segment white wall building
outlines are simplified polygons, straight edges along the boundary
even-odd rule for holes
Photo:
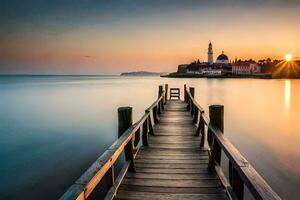
[[[257,63],[251,62],[243,62],[241,63],[233,63],[232,66],[232,73],[235,74],[250,74],[261,73],[261,65],[260,67]]]

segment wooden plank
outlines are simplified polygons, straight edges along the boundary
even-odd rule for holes
[[[190,187],[194,188],[219,187],[221,186],[221,182],[218,180],[214,179],[200,180],[202,179],[194,180],[185,180],[177,181],[166,179],[141,179],[143,178],[137,179],[125,178],[122,183],[126,185],[133,185],[157,187]]]
[[[208,173],[206,174],[168,174],[150,173],[129,173],[125,176],[128,178],[132,178],[155,179],[159,179],[178,180],[192,180],[213,179],[217,179],[218,181],[219,177],[215,174]]]
[[[167,159],[167,156],[170,159],[181,159],[185,158],[190,159],[197,158],[203,156],[207,156],[207,154],[189,152],[177,153],[168,152],[164,153],[160,153],[156,151],[148,151],[146,152],[140,152],[139,157],[140,158],[142,156],[146,156],[144,157],[151,156],[162,157]]]
[[[157,143],[153,144],[153,143],[148,146],[155,148],[160,148],[175,149],[192,149],[199,148],[199,142],[198,144],[194,143],[189,143],[188,145],[180,143],[178,144],[171,144],[161,143]]]
[[[208,173],[206,168],[190,169],[171,169],[147,168],[140,168],[136,167],[136,172],[147,173],[154,173],[171,174],[198,174],[202,173],[206,174]]]
[[[165,138],[167,137],[162,137],[158,136],[158,137],[152,139],[148,139],[150,140],[152,144],[183,144],[187,145],[194,144],[198,145],[199,148],[200,139],[199,138],[191,139],[179,139],[171,137]]]
[[[118,195],[117,199],[126,199],[139,200],[143,199],[144,200],[152,199],[171,200],[188,200],[192,199],[211,200],[222,200],[226,198],[227,197],[223,194],[175,194],[167,193],[169,194],[163,193],[147,192],[143,192],[129,191],[121,190]]]
[[[141,186],[125,185],[121,185],[120,188],[120,190],[134,191],[149,192],[153,192],[161,194],[162,193],[174,193],[178,194],[182,193],[189,194],[224,194],[225,192],[222,187],[217,187],[199,188],[192,188],[187,187],[183,188],[173,187],[155,187]]]
[[[161,132],[157,133],[157,132],[155,133],[159,136],[182,136],[186,135],[188,136],[192,136],[196,133],[188,132],[175,132],[171,133],[167,132]]]
[[[150,161],[150,163],[152,159],[159,160],[166,160],[164,161],[173,160],[180,160],[184,161],[189,160],[208,160],[208,156],[206,155],[201,156],[199,155],[192,155],[186,156],[188,155],[178,156],[179,155],[168,156],[158,155],[144,154],[142,157],[139,153],[136,158],[139,159],[146,159]]]
[[[202,168],[206,169],[207,167],[207,163],[198,164],[194,164],[178,163],[175,165],[172,163],[154,163],[150,164],[148,163],[144,163],[138,162],[140,163],[136,163],[136,167],[143,168],[148,168],[155,169],[153,168],[162,169],[198,169]]]
[[[167,139],[158,137],[154,139],[150,139],[151,143],[154,144],[164,144],[166,145],[170,144],[174,144],[183,145],[181,144],[188,145],[199,145],[196,147],[199,147],[200,139],[196,139],[194,140],[190,139],[182,140],[171,137],[170,137]]]
[[[163,140],[167,140],[174,141],[172,140],[184,141],[188,140],[190,141],[199,140],[200,142],[200,138],[196,136],[192,135],[194,136],[191,135],[191,136],[186,135],[182,136],[171,136],[173,137],[165,136],[160,136],[158,135],[154,137],[152,136],[149,137],[149,140],[159,140],[157,141]]]
[[[136,159],[136,163],[153,164],[208,164],[208,159],[190,159],[186,160],[174,159],[167,159],[169,160],[161,159],[147,159],[143,158],[141,159]]]
[[[188,149],[190,148],[182,149],[169,149],[161,148],[147,147],[143,147],[145,148],[141,148],[141,152],[139,153],[152,153],[164,155],[180,155],[185,154],[202,155],[208,155],[207,150],[195,149]]]
[[[144,151],[146,152],[141,152],[141,156],[145,156],[143,155],[149,156],[153,155],[160,156],[168,157],[172,157],[172,159],[176,158],[177,157],[185,157],[189,158],[201,156],[207,156],[207,154],[200,153],[196,152],[169,152],[153,151]],[[183,149],[181,150],[185,150],[187,149]]]

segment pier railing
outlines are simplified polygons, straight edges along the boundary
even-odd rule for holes
[[[123,118],[127,118],[127,122],[121,122],[122,124],[121,131],[119,126],[119,137],[85,172],[64,194],[59,200],[73,200],[96,199],[101,199],[110,200],[114,198],[116,192],[127,172],[128,171],[135,172],[135,157],[139,149],[140,138],[142,138],[142,145],[147,146],[148,144],[148,134],[154,135],[153,129],[153,125],[158,122],[158,115],[162,113],[167,99],[168,84],[165,85],[165,90],[163,90],[163,86],[159,86],[158,98],[150,107],[145,110],[145,113],[140,120],[133,124],[128,124],[128,117],[125,112],[119,111],[119,115]],[[125,156],[125,162],[117,176],[115,173],[115,165],[118,159],[124,152]],[[132,108],[124,107],[125,111],[130,110]],[[123,132],[124,126],[126,127],[125,132]],[[129,121],[133,121],[130,118]],[[120,124],[120,117],[119,122]]]
[[[209,149],[210,158],[208,166],[208,170],[216,172],[220,178],[228,193],[229,197],[240,200],[244,199],[244,184],[248,189],[254,198],[260,200],[277,200],[281,199],[251,165],[230,142],[224,135],[224,106],[220,105],[213,105],[209,107],[209,117],[205,114],[204,110],[196,101],[194,97],[194,88],[191,87],[188,89],[185,84],[184,89],[184,101],[188,104],[187,108],[193,117],[193,122],[197,125],[196,135],[201,136],[200,145],[202,149],[207,142]],[[223,172],[221,164],[221,152],[224,152],[229,161],[229,181]]]
[[[153,128],[154,124],[159,123],[159,115],[163,112],[165,103],[167,102],[168,85],[165,85],[165,89],[161,86],[159,86],[158,98],[150,107],[145,110],[145,114],[136,123],[132,124],[131,111],[133,110],[129,107],[124,107],[118,110],[119,120],[119,137],[84,173],[65,193],[60,199],[65,200],[105,199],[110,200],[114,198],[119,187],[127,172],[135,172],[135,158],[141,145],[148,146],[148,135],[155,135]],[[206,114],[204,110],[196,101],[194,97],[195,93],[195,89],[184,86],[184,100],[187,104],[187,108],[193,118],[193,123],[197,126],[195,136],[200,136],[200,141],[199,148],[204,148],[207,144],[210,157],[208,167],[209,171],[217,173],[230,198],[240,200],[244,199],[244,186],[246,186],[254,198],[260,200],[277,200],[281,199],[272,189],[243,156],[239,152],[224,135],[224,107],[221,105],[213,105],[209,107],[209,118]],[[225,176],[221,162],[221,155],[222,151],[229,161],[228,171],[229,177]],[[117,160],[121,158],[126,159],[121,167],[120,171],[116,173]]]

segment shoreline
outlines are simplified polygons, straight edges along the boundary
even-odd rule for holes
[[[251,78],[260,79],[278,79],[272,77],[272,74],[260,74],[242,75],[237,75],[227,74],[215,76],[204,75],[196,74],[177,74],[173,73],[175,74],[163,75],[162,75],[159,77],[166,78],[218,78],[216,79],[225,78],[230,78],[247,79]]]

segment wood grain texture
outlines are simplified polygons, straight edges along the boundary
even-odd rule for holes
[[[127,199],[140,200],[142,199],[147,200],[152,199],[171,200],[188,200],[192,199],[207,200],[222,200],[226,198],[227,197],[223,194],[183,194],[165,193],[147,192],[143,192],[129,191],[121,190],[116,199]]]
[[[207,169],[209,158],[207,149],[200,148],[200,137],[195,136],[197,128],[193,123],[193,118],[186,109],[187,104],[181,101],[169,100],[165,105],[165,109],[163,113],[159,115],[159,122],[155,124],[154,129],[155,136],[149,135],[148,142],[148,146],[143,146],[138,153],[135,161],[136,171],[135,173],[128,172],[126,176],[123,180],[116,195],[116,199],[221,199],[227,199],[226,193],[218,176],[214,173],[209,173]]]

